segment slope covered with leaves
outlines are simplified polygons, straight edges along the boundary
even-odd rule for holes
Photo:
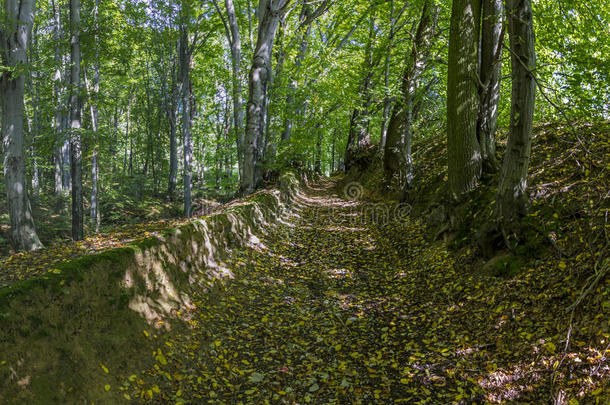
[[[323,181],[302,197],[299,210],[246,249],[234,252],[231,265],[237,278],[216,293],[198,296],[193,312],[184,315],[191,325],[192,334],[164,337],[143,330],[157,348],[151,354],[156,363],[151,369],[133,371],[131,375],[114,376],[108,388],[123,391],[125,398],[144,403],[384,403],[546,403],[556,398],[557,403],[589,403],[606,399],[608,328],[603,301],[609,281],[603,280],[595,296],[570,317],[569,306],[575,301],[583,281],[567,268],[574,264],[569,258],[541,257],[537,263],[521,269],[518,276],[499,276],[480,272],[473,249],[448,250],[443,242],[431,242],[425,224],[416,217],[363,215],[370,208],[366,202],[348,201],[331,194],[335,183]],[[388,205],[386,213],[396,213],[396,205]]]
[[[531,178],[533,205],[528,220],[533,230],[517,252],[503,252],[489,260],[476,251],[476,228],[487,220],[493,205],[494,178],[488,178],[463,209],[463,222],[440,235],[424,218],[440,204],[445,171],[441,136],[417,144],[418,178],[411,199],[415,209],[409,215],[393,202],[381,201],[378,171],[373,165],[359,180],[374,190],[367,197],[376,197],[380,204],[354,199],[339,185],[356,178],[353,172],[345,179],[322,180],[303,192],[283,219],[243,247],[234,249],[223,264],[236,275],[232,281],[192,296],[192,307],[178,314],[190,328],[166,333],[151,326],[138,331],[152,349],[147,367],[114,369],[105,363],[96,368],[98,392],[133,403],[450,403],[604,403],[609,400],[608,379],[610,347],[608,253],[608,125],[581,127],[575,140],[569,129],[548,125],[537,128]],[[104,402],[104,394],[94,402]]]

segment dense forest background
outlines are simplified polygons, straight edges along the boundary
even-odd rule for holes
[[[461,57],[469,48],[457,48],[452,58],[449,45],[451,20],[458,28],[460,18],[477,9],[477,1],[454,2],[444,1],[261,1],[141,1],[137,0],[7,1],[4,12],[4,39],[14,27],[8,8],[19,5],[21,12],[32,7],[31,35],[25,35],[23,60],[13,61],[3,53],[3,81],[16,74],[25,82],[22,145],[12,144],[5,130],[3,149],[22,149],[27,195],[12,206],[31,205],[35,230],[44,245],[60,239],[80,239],[108,225],[180,215],[189,216],[206,205],[206,199],[226,200],[272,181],[283,168],[296,167],[326,174],[352,166],[354,154],[369,144],[381,144],[380,152],[394,153],[386,138],[397,145],[397,127],[408,121],[409,138],[422,141],[459,121],[447,108],[448,72],[461,70],[474,81],[489,87],[487,106],[492,124],[488,128],[493,144],[481,140],[484,170],[498,171],[502,158],[494,146],[497,127],[502,140],[508,132],[511,112],[511,47],[502,2],[484,1],[480,61]],[[609,113],[610,73],[609,9],[605,2],[539,1],[533,3],[533,28],[535,32],[535,64],[531,64],[536,93],[534,122],[556,122],[566,128],[563,142],[579,142],[577,123],[607,120]],[[400,190],[411,184],[410,140],[393,159],[385,158],[389,186]],[[0,207],[0,251],[7,254],[11,238],[8,199]],[[36,248],[40,242],[13,241],[16,248]],[[5,91],[5,116],[16,101]],[[3,201],[7,197],[6,180],[0,186]],[[5,151],[4,172],[8,180],[7,155]],[[489,69],[474,73],[483,62]],[[471,32],[470,44],[480,36]],[[460,171],[449,163],[451,173]],[[472,23],[480,30],[481,20]],[[459,186],[450,179],[452,190]]]

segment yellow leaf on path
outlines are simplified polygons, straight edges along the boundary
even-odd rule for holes
[[[109,369],[103,364],[100,364],[100,366],[105,373],[109,373]]]
[[[105,391],[109,391],[111,387],[109,384],[106,384],[104,387]]]

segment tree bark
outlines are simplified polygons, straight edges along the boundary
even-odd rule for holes
[[[508,29],[510,42],[512,73],[512,88],[510,128],[506,151],[504,155],[496,203],[496,217],[502,229],[507,245],[511,245],[510,237],[518,230],[519,219],[526,214],[529,203],[529,198],[527,194],[527,174],[530,161],[532,138],[533,116],[534,111],[536,87],[535,78],[532,73],[536,66],[535,45],[531,0],[507,0]]]
[[[401,94],[393,109],[389,125],[384,154],[384,174],[386,183],[388,184],[397,176],[398,184],[401,189],[409,186],[413,178],[413,162],[411,153],[412,139],[412,128],[413,114],[421,77],[425,69],[430,52],[431,41],[435,31],[437,15],[437,7],[425,1],[411,51],[407,56],[401,82]]]
[[[80,40],[80,0],[70,0],[71,40],[71,82],[70,113],[71,128],[70,145],[72,189],[72,236],[73,240],[78,241],[84,239],[83,222],[83,201],[82,178],[82,143],[80,131],[81,129],[81,93],[80,66],[81,61]]]
[[[271,59],[273,43],[280,19],[291,0],[260,0],[258,9],[259,25],[257,42],[249,75],[249,97],[247,107],[246,134],[244,160],[244,173],[241,184],[242,192],[251,193],[262,181],[260,167],[261,163],[264,126],[264,120],[268,82],[271,74]]]
[[[316,124],[316,147],[314,167],[315,172],[322,175],[322,155],[323,151],[322,147],[323,137],[322,128],[322,124]]]
[[[476,187],[482,173],[482,162],[480,148],[476,132],[479,101],[478,88],[476,74],[478,70],[478,52],[480,21],[480,0],[453,0],[450,28],[448,64],[447,105],[448,136],[447,140],[449,188],[453,199],[460,199],[463,195]]]
[[[223,22],[227,39],[229,43],[231,53],[232,75],[233,120],[238,159],[239,175],[243,178],[243,167],[244,147],[245,137],[243,124],[244,118],[243,103],[242,98],[241,57],[242,51],[241,38],[238,21],[236,16],[235,7],[233,0],[225,0],[225,6],[227,15],[227,19],[225,20],[216,0],[213,0],[215,7]]]
[[[169,140],[170,146],[170,155],[168,185],[167,193],[169,201],[173,201],[176,187],[178,167],[177,136],[177,90],[177,76],[175,60],[172,56],[174,53],[173,48],[169,53],[173,60],[170,71],[171,77],[171,81],[169,95],[167,91],[167,76],[164,69],[160,72],[162,79],[162,85],[164,96],[165,111],[170,128]]]
[[[100,222],[100,215],[98,205],[98,154],[97,149],[98,133],[98,108],[97,104],[99,89],[100,77],[99,54],[99,36],[98,32],[99,28],[99,8],[100,0],[95,0],[94,21],[96,31],[94,36],[95,56],[93,84],[93,95],[91,105],[91,112],[92,128],[95,138],[92,154],[92,187],[91,192],[90,215],[91,224],[96,233],[99,232]]]
[[[244,126],[244,116],[242,96],[241,59],[241,39],[238,22],[236,16],[233,0],[225,0],[225,4],[227,9],[228,22],[231,34],[231,39],[230,43],[231,47],[232,63],[233,99],[233,104],[234,126],[236,143],[238,155],[238,162],[240,177],[244,176],[243,175],[244,145],[245,141]]]
[[[359,153],[367,147],[370,143],[370,135],[369,131],[370,117],[370,107],[372,103],[373,79],[374,69],[380,60],[373,61],[373,43],[375,36],[375,17],[374,13],[371,17],[368,42],[365,51],[365,56],[363,66],[364,78],[359,90],[359,96],[361,105],[355,108],[350,119],[348,138],[345,155],[345,171],[350,170],[355,164]]]
[[[187,218],[191,216],[191,209],[192,205],[191,196],[192,170],[192,150],[193,148],[191,136],[191,129],[193,119],[191,109],[191,84],[190,80],[191,58],[191,50],[189,44],[189,35],[186,21],[182,29],[182,37],[180,42],[180,46],[182,105],[182,114],[183,156],[184,209],[184,214]]]
[[[61,21],[59,11],[54,0],[51,2],[54,17],[53,30],[53,37],[55,41],[55,51],[54,55],[55,71],[53,78],[54,86],[55,113],[53,126],[54,124],[57,145],[55,149],[54,156],[55,182],[55,194],[61,195],[63,188],[63,159],[62,148],[60,142],[63,138],[62,129],[62,114],[61,107],[62,103],[61,90],[62,79],[61,68],[62,63],[60,46],[61,30]]]
[[[390,0],[390,26],[389,43],[386,57],[384,73],[384,84],[385,86],[384,93],[385,91],[383,114],[380,139],[380,150],[384,153],[387,138],[388,124],[392,107],[392,102],[390,96],[389,86],[390,82],[390,71],[392,51],[394,42],[396,20],[394,10],[394,0]]]
[[[2,109],[2,141],[4,152],[4,175],[6,187],[8,209],[11,225],[10,240],[15,250],[35,250],[43,247],[36,232],[27,190],[27,185],[23,145],[24,141],[23,125],[24,111],[24,93],[25,79],[24,74],[15,69],[27,62],[27,48],[34,18],[34,0],[4,0],[3,19],[0,31],[0,60],[3,68],[0,74],[0,94]]]
[[[303,112],[303,108],[298,105],[295,105],[295,93],[297,89],[297,83],[295,79],[290,82],[286,99],[286,114],[284,124],[284,128],[281,137],[282,142],[287,142],[290,138],[294,123],[294,118],[300,116]],[[295,75],[297,75],[307,54],[308,48],[308,40],[311,33],[311,23],[308,23],[306,26],[302,35],[298,53],[295,62]],[[307,1],[303,1],[302,11],[299,19],[302,24],[309,20],[312,12],[311,7]]]
[[[500,64],[503,38],[502,19],[503,8],[502,0],[482,0],[482,20],[479,79],[480,83],[480,103],[477,126],[477,135],[481,150],[483,170],[490,173],[497,172],[498,164],[496,157],[496,145],[495,136],[497,125],[497,121],[500,92],[501,62]]]

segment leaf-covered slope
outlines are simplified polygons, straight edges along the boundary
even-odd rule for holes
[[[58,265],[44,274],[15,283],[0,290],[0,403],[118,403],[123,396],[106,388],[108,379],[138,365],[152,364],[147,354],[152,348],[145,336],[153,333],[162,334],[170,330],[184,330],[186,322],[179,317],[193,308],[192,297],[195,293],[213,293],[217,281],[233,277],[232,271],[223,264],[231,249],[256,239],[266,225],[273,223],[294,198],[298,185],[295,175],[289,174],[280,179],[280,191],[264,191],[229,205],[220,213],[174,228],[168,228],[144,239],[139,239],[124,247],[110,249],[94,255],[87,255]]]

